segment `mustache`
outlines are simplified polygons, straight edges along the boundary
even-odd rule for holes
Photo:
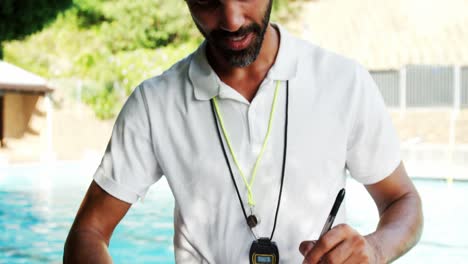
[[[219,29],[212,31],[210,35],[214,39],[226,38],[231,37],[231,38],[236,37],[244,36],[245,35],[254,32],[252,33],[260,34],[261,32],[261,26],[255,23],[253,23],[247,26],[243,27],[242,27],[238,30],[234,32],[224,31],[226,30]]]

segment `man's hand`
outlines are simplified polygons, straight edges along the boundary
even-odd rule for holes
[[[300,244],[300,251],[305,257],[304,263],[380,263],[390,263],[405,253],[416,244],[421,235],[423,223],[421,200],[417,191],[408,176],[402,162],[387,178],[379,182],[365,186],[378,208],[380,218],[376,231],[363,237],[347,225],[338,225],[325,234],[319,241],[305,241]]]
[[[299,248],[304,257],[304,263],[312,264],[321,263],[333,264],[336,263],[381,263],[380,254],[372,241],[372,237],[366,237],[362,236],[348,225],[344,224],[340,224],[333,228],[317,241],[303,241]]]

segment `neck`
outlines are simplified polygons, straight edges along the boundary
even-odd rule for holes
[[[266,30],[263,42],[257,59],[249,65],[245,67],[235,67],[226,62],[223,57],[215,52],[208,46],[207,52],[209,63],[222,81],[230,86],[244,96],[247,100],[252,101],[260,84],[266,76],[269,70],[274,63],[279,49],[279,34],[275,28],[270,24]]]

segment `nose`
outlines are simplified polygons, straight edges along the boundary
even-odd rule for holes
[[[244,23],[245,19],[244,15],[240,1],[234,0],[226,0],[222,5],[222,13],[221,26],[220,24],[221,29],[231,32],[234,32],[240,29]]]

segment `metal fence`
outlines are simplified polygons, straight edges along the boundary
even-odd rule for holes
[[[441,107],[468,108],[468,67],[450,66],[409,65],[399,71],[395,70],[383,71],[371,71],[371,74],[379,87],[385,102],[390,107],[410,108],[415,107]]]
[[[460,73],[461,71],[461,80],[460,85],[461,95],[460,106],[463,107],[467,108],[468,106],[468,67],[462,67]]]
[[[407,100],[406,105],[409,107],[442,106],[451,107],[454,103],[454,92],[453,81],[454,77],[452,67],[434,66],[423,66],[408,66],[406,69],[406,82]]]
[[[399,72],[393,70],[385,71],[371,72],[371,73],[381,92],[385,102],[387,106],[394,107],[399,106],[400,97],[399,80]]]

